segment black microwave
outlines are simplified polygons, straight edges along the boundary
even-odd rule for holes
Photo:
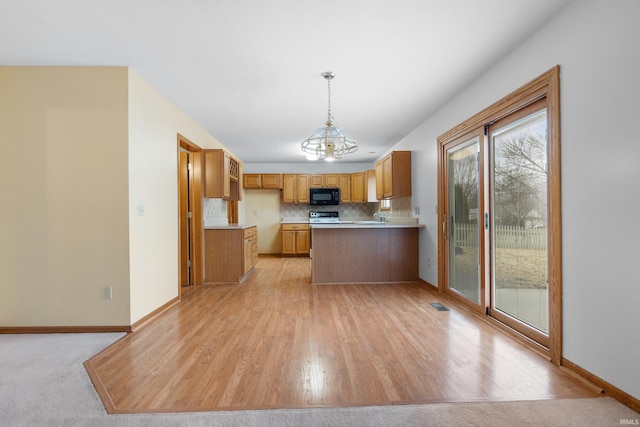
[[[340,197],[339,190],[338,188],[310,188],[310,205],[338,205]]]

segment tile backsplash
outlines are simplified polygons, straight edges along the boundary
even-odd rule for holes
[[[335,206],[313,206],[306,204],[296,204],[280,203],[280,216],[283,221],[302,220],[307,220],[309,216],[309,211],[338,211],[341,218],[346,219],[370,219],[374,213],[379,213],[383,216],[397,218],[412,218],[411,196],[405,198],[395,199],[391,200],[391,210],[379,211],[379,205],[377,202],[367,203],[346,203]],[[227,202],[221,199],[211,199],[205,198],[203,205],[204,226],[222,225],[227,224]]]
[[[370,218],[376,210],[378,203],[361,203],[357,204],[347,203],[331,206],[313,206],[306,204],[290,204],[280,203],[280,216],[283,221],[302,220],[308,220],[310,211],[338,211],[341,218],[357,219],[358,218]]]
[[[207,226],[224,225],[228,223],[227,214],[227,203],[224,199],[219,199],[205,198],[203,201],[203,209],[204,225]]]
[[[412,218],[412,201],[411,197],[403,197],[405,198],[393,199],[391,201],[391,209],[388,211],[380,211],[383,216],[398,218]]]

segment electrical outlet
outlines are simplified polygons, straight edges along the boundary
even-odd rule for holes
[[[106,286],[108,287],[104,287],[104,299],[107,300],[112,300],[112,287],[110,286]]]
[[[418,206],[414,207],[414,213],[417,215],[421,214],[420,213],[420,208],[421,207]]]
[[[144,216],[144,205],[137,205],[137,216]]]

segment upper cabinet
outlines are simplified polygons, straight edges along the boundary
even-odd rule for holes
[[[411,196],[411,151],[394,151],[389,154],[377,162],[375,166],[376,197],[378,200],[387,199],[392,199]]]
[[[310,197],[309,190],[310,186],[309,181],[309,175],[297,175],[296,191],[297,193],[296,198],[297,196],[297,203],[310,203]]]
[[[339,174],[339,183],[338,187],[340,191],[340,203],[351,203],[352,199],[351,192],[352,174]]]
[[[204,197],[209,198],[221,198],[225,200],[241,200],[240,190],[241,186],[240,180],[241,176],[240,169],[240,162],[225,151],[221,149],[208,149],[203,151],[204,191]]]
[[[282,180],[283,184],[282,189],[282,199],[283,203],[309,203],[309,175],[303,174],[282,174]]]
[[[362,172],[351,173],[351,203],[359,203],[376,202],[375,172],[373,169]]]
[[[243,188],[248,189],[282,189],[282,174],[243,174]]]
[[[271,188],[282,188],[282,203],[296,203],[305,204],[309,203],[309,188],[340,188],[340,203],[360,203],[377,202],[377,200],[398,198],[411,196],[411,151],[394,151],[377,162],[375,170],[351,173],[329,174],[244,174],[244,188],[250,189]]]
[[[339,174],[314,174],[310,176],[309,184],[310,188],[339,188]]]

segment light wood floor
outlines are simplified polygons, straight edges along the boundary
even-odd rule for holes
[[[243,284],[200,287],[190,292],[159,318],[90,359],[86,366],[109,413],[235,410],[242,409],[381,405],[438,402],[543,399],[598,396],[596,391],[575,379],[517,341],[419,283],[352,285],[311,285],[309,258],[260,257],[256,269]],[[431,306],[432,302],[443,302],[451,311],[438,311]]]

